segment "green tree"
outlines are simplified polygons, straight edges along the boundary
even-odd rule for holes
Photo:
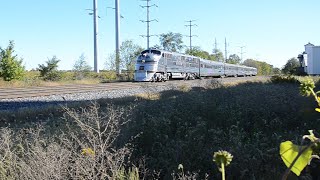
[[[37,65],[40,66],[36,69],[40,71],[40,75],[44,80],[51,81],[56,81],[61,79],[60,72],[59,74],[58,67],[58,63],[61,61],[55,56],[53,56],[50,60],[49,58],[47,62],[46,60],[46,66],[45,64]]]
[[[257,68],[258,74],[259,75],[269,75],[274,74],[274,70],[273,66],[265,62],[263,62],[251,59],[249,59],[245,60],[242,64],[243,65],[251,67]]]
[[[213,54],[210,55],[210,60],[222,62],[224,61],[224,57],[222,52],[218,49],[213,49]]]
[[[2,49],[0,46],[0,76],[6,81],[10,81],[16,79],[21,79],[23,76],[25,71],[25,67],[22,64],[22,59],[18,60],[17,55],[14,55],[14,42],[12,41],[10,41],[8,46],[6,49]]]
[[[170,33],[164,33],[160,35],[160,43],[163,49],[168,51],[177,52],[182,50],[183,49],[183,45],[182,34],[178,33],[168,32]]]
[[[75,79],[82,79],[91,71],[92,67],[87,63],[86,58],[83,53],[82,55],[81,53],[81,55],[77,61],[76,60],[73,66],[74,75]]]
[[[198,57],[209,60],[210,58],[210,57],[209,53],[203,50],[202,51],[200,47],[194,47],[190,50],[191,49],[186,49],[185,54],[186,54]]]
[[[137,56],[143,51],[143,48],[140,46],[136,44],[134,44],[132,40],[127,40],[121,43],[119,54],[120,52],[120,69],[124,69],[129,71],[133,71],[134,69]],[[115,70],[115,53],[112,53],[109,58],[109,62],[106,63],[108,69]]]
[[[134,70],[137,56],[144,50],[142,47],[136,44],[134,44],[132,40],[127,40],[123,42],[122,43],[120,47],[120,67],[129,71],[133,71]]]
[[[289,75],[294,75],[298,73],[298,69],[300,66],[300,64],[297,58],[291,58],[291,60],[290,58],[284,66],[282,70],[283,73]]]
[[[247,59],[241,64],[243,65],[256,68],[258,69],[259,65],[260,62],[252,59]]]
[[[261,75],[271,75],[273,71],[271,70],[273,70],[273,66],[269,64],[268,64],[265,62],[260,62],[260,65]]]
[[[239,56],[235,54],[230,55],[229,57],[226,61],[226,63],[235,64],[239,64],[241,60]]]
[[[273,70],[273,74],[281,74],[281,72],[280,68],[273,68],[272,72]]]
[[[153,46],[152,45],[151,49],[157,49],[161,50],[163,48],[159,45],[157,44]]]

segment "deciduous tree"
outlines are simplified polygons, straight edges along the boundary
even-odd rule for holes
[[[136,44],[134,44],[132,40],[127,40],[121,43],[119,54],[120,52],[120,69],[124,69],[129,71],[133,71],[135,66],[135,62],[137,57],[143,50],[144,49],[140,46]],[[108,64],[106,63],[109,69],[114,70],[115,70],[115,53],[114,53],[110,55]]]
[[[168,32],[170,33],[165,33],[160,35],[160,43],[163,49],[168,51],[177,52],[182,50],[183,49],[183,45],[182,34],[178,33]]]
[[[235,64],[239,64],[241,60],[239,56],[237,54],[234,54],[230,55],[228,59],[227,58],[226,63]]]
[[[186,54],[198,57],[209,60],[210,58],[210,57],[209,53],[203,50],[202,51],[200,47],[193,47],[192,49],[188,49],[185,51],[185,55]]]
[[[297,58],[293,58],[289,59],[282,69],[282,71],[285,75],[286,74],[290,75],[297,74],[298,71],[297,70],[298,67],[300,67],[300,64]]]
[[[210,60],[222,62],[224,61],[224,57],[222,52],[218,49],[213,49],[213,54],[210,55]]]
[[[86,58],[83,53],[82,55],[81,53],[81,55],[77,61],[76,60],[73,66],[74,75],[76,79],[82,79],[91,71],[92,67],[87,63]]]
[[[259,75],[270,75],[274,73],[274,69],[273,66],[265,62],[255,60],[251,59],[249,59],[245,60],[242,64],[243,65],[251,67],[253,67],[257,68],[258,74]]]

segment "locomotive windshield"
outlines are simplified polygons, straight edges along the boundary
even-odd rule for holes
[[[138,61],[138,62],[143,60],[148,61],[155,61],[154,56],[156,55],[160,56],[158,55],[161,55],[161,51],[157,50],[144,50],[146,51],[142,51],[140,55],[139,55],[137,59]]]
[[[145,50],[141,52],[142,55],[146,53],[151,53],[157,55],[161,55],[161,51],[157,50]]]

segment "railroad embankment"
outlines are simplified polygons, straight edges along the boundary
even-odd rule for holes
[[[320,129],[317,119],[318,115],[314,110],[314,103],[307,98],[300,96],[297,81],[279,81],[275,83],[268,81],[259,81],[223,83],[218,79],[202,81],[196,86],[191,86],[187,83],[172,86],[168,83],[165,90],[160,91],[153,86],[143,86],[140,91],[131,96],[83,102],[79,104],[62,104],[59,108],[47,109],[41,112],[37,111],[21,110],[16,113],[7,114],[3,112],[1,119],[2,127],[6,126],[1,136],[0,157],[1,177],[11,177],[15,179],[38,177],[47,178],[53,176],[63,179],[92,177],[99,178],[114,178],[121,174],[125,176],[129,174],[146,178],[165,179],[173,179],[178,177],[178,165],[183,164],[185,176],[202,179],[207,175],[211,178],[215,179],[219,178],[220,173],[212,160],[213,152],[220,150],[228,150],[234,157],[232,163],[227,169],[227,179],[279,179],[286,168],[279,157],[279,145],[282,141],[299,139],[309,129]]]

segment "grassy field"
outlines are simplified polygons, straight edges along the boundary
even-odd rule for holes
[[[106,177],[113,178],[118,177],[120,172],[133,172],[132,167],[136,167],[139,172],[140,178],[178,179],[178,165],[183,163],[185,176],[201,179],[205,179],[206,174],[210,180],[220,178],[220,173],[212,160],[213,152],[220,150],[228,150],[234,157],[232,163],[226,169],[227,179],[279,179],[286,168],[279,155],[279,145],[282,141],[289,140],[299,143],[302,135],[306,134],[309,129],[320,130],[319,115],[314,110],[316,104],[312,98],[302,97],[299,93],[299,83],[292,81],[281,81],[277,83],[267,82],[256,82],[246,83],[230,86],[224,86],[214,81],[202,88],[193,88],[182,86],[175,90],[164,91],[156,94],[146,87],[146,93],[135,96],[110,100],[99,100],[93,107],[91,102],[84,102],[57,109],[49,108],[43,111],[31,110],[24,110],[15,114],[2,112],[0,120],[1,125],[6,127],[3,131],[11,130],[7,137],[3,132],[0,141],[0,176],[17,179],[34,177],[38,179],[51,177],[50,172],[63,179],[70,178]],[[34,166],[34,172],[27,173],[20,169],[31,170],[29,166]],[[89,158],[89,148],[94,149],[93,158]],[[20,145],[24,149],[23,153],[16,150]],[[76,172],[83,170],[83,173],[71,173],[70,168]],[[29,137],[20,142],[19,137]],[[36,168],[37,163],[41,164],[41,168]],[[3,146],[9,141],[11,146]],[[62,162],[61,158],[70,160]],[[38,152],[38,156],[30,152]],[[37,131],[41,125],[41,131]],[[107,147],[99,145],[107,144]]]
[[[131,78],[133,78],[129,75],[123,74],[122,76],[117,78],[115,72],[111,71],[102,71],[98,74],[94,72],[88,72],[83,75],[80,79],[76,77],[75,73],[70,71],[60,71],[59,74],[62,78],[58,81],[44,81],[40,76],[40,72],[38,71],[27,71],[25,75],[22,80],[5,81],[2,79],[0,79],[0,87],[3,88],[21,87],[42,86],[53,86],[69,84],[96,84],[101,83],[118,80],[127,80]]]

